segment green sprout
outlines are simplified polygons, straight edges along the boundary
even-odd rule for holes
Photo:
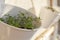
[[[29,29],[33,29],[39,26],[40,26],[41,21],[40,20],[40,16],[39,18],[35,17],[35,18],[31,16],[28,16],[28,17],[23,13],[19,13],[16,18],[16,16],[10,16],[9,14],[4,16],[8,16],[4,19],[5,18],[0,18],[0,20],[10,25],[20,28]]]

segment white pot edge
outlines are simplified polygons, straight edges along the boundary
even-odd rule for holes
[[[39,29],[37,28],[32,30],[26,29],[24,29],[12,26],[3,22],[4,21],[0,21],[0,23],[1,23],[8,26],[17,30],[26,31],[37,31]]]

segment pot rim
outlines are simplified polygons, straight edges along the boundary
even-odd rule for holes
[[[7,24],[2,21],[0,21],[0,23],[1,23],[10,27],[18,30],[25,31],[37,31],[39,29],[37,28],[33,29],[29,30],[31,29],[26,29],[20,28]]]

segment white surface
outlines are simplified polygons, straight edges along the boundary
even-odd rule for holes
[[[48,29],[46,28],[41,28],[43,29],[40,28],[34,35],[31,39],[31,40],[35,40],[38,36],[41,37],[39,35],[45,31],[46,31],[45,34],[44,33],[42,39],[45,40],[51,40],[49,39],[52,33],[53,31],[54,33],[54,26],[52,26],[52,27]],[[41,38],[37,39],[40,40],[41,40]]]
[[[43,28],[44,27],[48,27],[54,19],[58,16],[58,12],[52,12],[51,10],[44,7],[45,8],[41,8],[40,16],[41,18]]]
[[[29,10],[33,7],[32,6],[31,0],[5,0],[5,4],[14,5],[12,6],[20,7],[24,9]],[[44,7],[48,5],[48,1],[46,0],[32,0],[34,5],[33,5],[35,9],[35,13],[33,14],[37,14],[35,15],[39,16],[41,7]],[[8,9],[9,9],[9,8],[8,7]]]
[[[0,0],[0,17],[3,12],[4,6],[4,0]]]
[[[34,4],[35,10],[37,17],[39,17],[41,10],[41,8],[48,6],[48,0],[33,0]]]
[[[36,38],[37,37],[42,33],[48,29],[43,28],[39,28],[39,30],[34,34],[30,40],[35,40]]]
[[[37,30],[33,31],[35,30],[24,30],[17,28],[14,27],[6,24],[2,22],[0,22],[0,40],[29,40],[36,31]]]
[[[44,40],[49,40],[47,39],[48,38],[50,37],[51,34],[49,34],[49,32],[51,32],[52,33],[53,31],[55,31],[54,27],[52,28],[52,31],[50,29],[53,24],[55,24],[56,22],[58,22],[59,19],[60,18],[60,14],[58,14],[57,12],[55,13],[50,11],[52,11],[45,8],[42,10],[42,12],[40,16],[41,16],[42,20],[43,23],[42,23],[42,27],[45,28],[47,30],[47,28],[49,28],[47,33],[45,34],[44,38],[43,38]],[[38,31],[33,35],[31,40],[34,40],[40,33],[39,32],[42,32],[40,31],[41,29],[39,28]],[[48,33],[48,36],[47,36]],[[44,31],[44,30],[43,30]],[[50,31],[49,30],[50,30]],[[40,39],[41,40],[41,39]]]

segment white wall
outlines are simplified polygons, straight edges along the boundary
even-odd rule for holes
[[[33,0],[35,8],[36,14],[38,16],[39,16],[41,9],[42,8],[48,6],[48,0]]]
[[[31,0],[5,0],[5,4],[13,5],[19,7],[23,8],[27,10],[31,9],[32,7],[32,5]],[[44,7],[48,5],[48,1],[46,0],[33,0],[35,11],[34,15],[35,14],[38,16],[40,12],[41,7]],[[9,9],[9,8],[8,7],[8,9]],[[31,10],[31,12],[32,12],[32,11]]]
[[[32,6],[31,0],[5,0],[5,4],[8,4],[13,5],[19,7],[21,7],[27,10],[28,10],[33,7]],[[40,8],[46,6],[50,5],[49,4],[49,0],[33,0],[34,4],[35,10],[36,15],[38,16],[40,12]],[[53,6],[56,7],[57,5],[57,0],[53,0],[54,2],[53,1]],[[4,2],[4,0],[0,0],[0,5],[3,4]],[[0,14],[1,16],[1,11]],[[4,6],[2,6],[2,7],[3,7]],[[5,10],[6,10],[6,9],[5,8]],[[1,6],[0,6],[0,7],[1,7]]]
[[[5,0],[5,4],[9,4],[14,6],[21,7],[25,9],[28,9],[32,7],[31,2],[30,0]]]

